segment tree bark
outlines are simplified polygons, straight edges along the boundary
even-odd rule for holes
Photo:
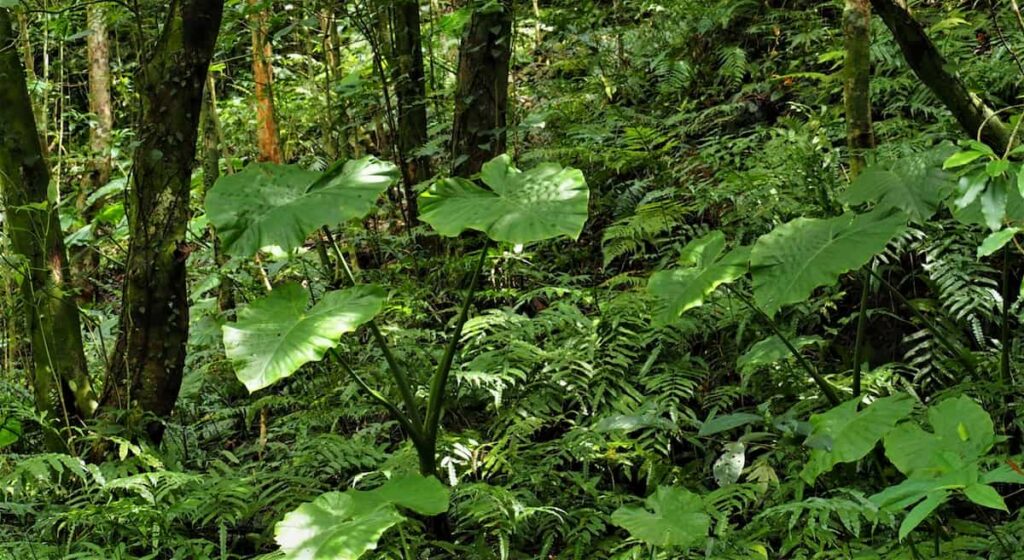
[[[48,199],[49,169],[43,154],[22,63],[19,59],[10,10],[0,7],[0,123],[0,186],[5,206],[7,231],[13,251],[22,267],[21,292],[34,369],[32,379],[37,409],[67,426],[92,415],[98,405],[90,383],[83,347],[78,311],[67,285],[68,273],[67,256],[56,207]],[[62,446],[61,438],[50,436],[47,443],[56,449]]]
[[[161,35],[136,80],[142,110],[137,132],[138,144],[134,154],[134,167],[127,197],[127,216],[131,236],[126,264],[120,331],[111,368],[112,379],[105,386],[103,404],[164,417],[170,414],[179,392],[183,371],[189,319],[186,286],[186,229],[190,214],[190,178],[196,152],[197,130],[207,73],[221,22],[224,0],[172,0]],[[146,427],[152,441],[160,441],[164,429],[159,422],[149,422]]]
[[[893,34],[908,64],[922,82],[934,93],[953,115],[970,137],[980,136],[981,140],[1000,153],[1006,151],[1012,133],[989,106],[978,96],[970,91],[959,76],[948,69],[948,63],[927,35],[923,26],[903,7],[895,0],[871,0],[871,4]]]
[[[276,115],[273,87],[272,46],[268,39],[269,15],[264,7],[260,6],[262,0],[249,0],[249,4],[252,9],[258,8],[251,17],[253,63],[254,91],[257,109],[259,161],[280,163],[284,161],[279,130]]]
[[[99,3],[87,5],[87,25],[89,33],[87,41],[89,110],[95,119],[89,133],[89,146],[91,154],[90,171],[80,190],[76,203],[79,211],[85,221],[90,223],[94,214],[87,201],[90,194],[110,181],[112,170],[111,156],[113,124],[113,106],[111,94],[110,49],[105,17],[106,13],[104,5]],[[90,248],[84,247],[72,252],[72,276],[80,301],[90,301],[94,299],[94,283],[92,279],[99,267],[99,255]]]
[[[214,185],[220,176],[220,161],[223,155],[221,132],[217,110],[213,76],[209,76],[203,102],[201,119],[203,154],[202,161],[204,194],[203,199]],[[235,308],[234,290],[229,278],[223,275],[218,289],[218,307],[222,312]],[[228,259],[221,249],[219,240],[211,224],[210,228],[214,253],[214,258],[217,265],[221,267],[226,264]]]
[[[418,208],[414,186],[429,180],[432,175],[429,156],[415,155],[428,141],[425,73],[421,40],[420,9],[419,0],[397,0],[393,7],[392,24],[394,36],[393,51],[396,62],[393,79],[398,105],[398,121],[397,142],[403,178],[407,217],[410,226],[414,226],[418,219]]]
[[[871,17],[869,0],[847,0],[843,17],[846,57],[844,73],[844,96],[847,127],[848,145],[850,152],[851,176],[857,176],[865,166],[865,154],[875,147],[875,138],[872,126],[870,84],[871,62],[870,52],[871,38]]]
[[[466,27],[460,46],[452,140],[452,174],[458,176],[468,176],[479,172],[483,164],[506,150],[506,138],[509,68],[512,42],[512,5],[510,0],[504,0],[498,5],[475,9]]]

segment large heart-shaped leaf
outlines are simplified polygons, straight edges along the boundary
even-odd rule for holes
[[[228,255],[250,257],[264,247],[277,247],[287,252],[301,245],[308,235],[319,227],[333,225],[368,215],[379,195],[397,180],[398,174],[394,165],[367,157],[334,165],[322,174],[306,170],[298,166],[261,163],[250,165],[239,173],[221,177],[206,197],[206,211]]]
[[[237,323],[223,326],[223,339],[227,357],[234,363],[237,377],[253,393],[293,374],[303,364],[322,359],[326,352],[337,345],[342,334],[353,331],[379,313],[386,296],[384,290],[376,286],[359,286],[343,290],[329,292],[314,306],[307,311],[308,293],[298,284],[290,283],[277,288],[267,296],[251,303],[240,311]]]
[[[913,410],[915,401],[903,393],[877,400],[863,410],[857,411],[859,399],[852,399],[824,413],[813,415],[810,420],[813,430],[810,437],[819,441],[827,440],[827,445],[811,451],[810,458],[801,473],[801,478],[812,484],[817,477],[831,470],[836,464],[858,461],[868,454],[886,434],[893,430],[897,423],[908,416]]]
[[[817,219],[799,218],[778,227],[758,240],[751,253],[751,265],[755,301],[770,316],[774,315],[782,306],[806,300],[816,288],[836,283],[841,274],[859,268],[884,249],[888,242],[904,229],[907,219],[904,213],[879,210],[864,214],[848,213],[832,219]]]
[[[897,209],[906,213],[910,220],[919,223],[924,223],[934,215],[942,201],[952,193],[955,185],[955,178],[949,173],[940,168],[940,164],[948,150],[938,149],[902,159],[886,166],[878,165],[870,167],[860,174],[850,185],[842,197],[843,202],[854,205],[870,202],[878,209],[885,210]]]
[[[502,155],[483,165],[481,179],[491,190],[485,189],[466,179],[452,178],[439,181],[419,197],[421,218],[443,236],[455,237],[466,230],[482,231],[494,241],[522,244],[548,239],[564,235],[574,239],[579,237],[588,215],[589,191],[581,170],[564,168],[555,163],[543,163],[525,172],[516,169],[507,155]]]
[[[287,560],[356,560],[366,552],[375,549],[378,541],[386,530],[406,519],[396,507],[408,509],[423,515],[437,515],[447,510],[449,503],[448,492],[436,478],[410,475],[390,480],[378,489],[367,491],[352,490],[326,493],[288,513],[275,527],[275,538]]]
[[[710,523],[710,519],[699,496],[685,489],[663,486],[645,500],[646,508],[632,507],[621,507],[613,513],[611,519],[614,524],[627,530],[631,536],[651,545],[665,547],[691,547],[700,545],[705,541]]]
[[[690,242],[682,251],[678,262],[679,268],[658,272],[652,275],[648,284],[648,291],[659,300],[659,308],[654,318],[657,324],[666,324],[688,310],[701,306],[707,297],[720,286],[735,281],[747,272],[750,255],[750,247],[739,247],[724,255],[725,237],[719,230]]]
[[[945,400],[929,409],[928,417],[934,431],[927,432],[915,424],[906,424],[888,434],[885,438],[885,454],[901,472],[908,476],[926,475],[933,476],[949,471],[953,466],[976,463],[996,442],[993,422],[987,412],[977,403],[965,396]]]

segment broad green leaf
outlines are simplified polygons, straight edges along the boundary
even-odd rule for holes
[[[808,462],[801,473],[801,477],[809,483],[814,483],[818,476],[828,472],[837,464],[858,461],[868,454],[886,434],[913,411],[914,401],[906,394],[899,394],[877,400],[861,411],[857,410],[859,399],[852,399],[824,413],[813,415],[810,421],[813,427],[811,438],[828,438],[831,442],[831,449],[812,449]]]
[[[749,374],[755,371],[760,367],[773,364],[785,359],[793,358],[792,353],[778,336],[771,336],[752,345],[737,361],[737,368],[741,373]],[[795,337],[789,341],[797,350],[824,342],[820,337],[812,336]]]
[[[20,421],[16,418],[9,416],[0,418],[0,449],[11,445],[20,439],[22,432],[22,427]]]
[[[975,202],[985,189],[989,182],[990,178],[986,175],[982,173],[975,173],[960,178],[957,187],[957,191],[960,196],[955,201],[956,207],[962,209],[966,208]]]
[[[391,479],[379,488],[368,491],[353,490],[327,493],[287,514],[275,527],[275,538],[287,560],[356,560],[366,552],[376,548],[377,542],[387,529],[403,521],[405,517],[398,511],[397,507],[409,509],[422,515],[437,515],[446,511],[449,506],[448,492],[435,477],[409,476]]]
[[[954,189],[954,179],[952,175],[938,168],[934,157],[924,155],[900,159],[887,167],[875,165],[864,170],[850,185],[842,197],[842,201],[851,205],[873,203],[878,210],[898,209],[907,214],[911,221],[918,223],[925,223],[935,214],[940,204]]]
[[[645,508],[624,506],[616,510],[611,517],[612,523],[627,530],[631,536],[653,546],[668,547],[694,547],[704,543],[710,524],[710,519],[699,496],[685,489],[663,486],[645,500]]]
[[[934,431],[927,432],[915,424],[905,424],[887,434],[885,438],[886,457],[906,476],[939,476],[975,463],[996,443],[992,419],[979,405],[967,397],[962,396],[944,401],[928,409],[928,417]]]
[[[951,156],[944,162],[943,167],[945,169],[951,169],[964,166],[969,164],[984,156],[985,154],[981,152],[973,150],[969,150],[956,153]]]
[[[1002,228],[1007,209],[1008,195],[1005,178],[997,178],[990,181],[989,185],[981,195],[980,199],[982,211],[987,226],[993,231],[997,231]]]
[[[1006,160],[999,159],[988,162],[986,166],[986,173],[991,177],[997,177],[1002,175],[1008,171],[1010,167],[1010,163]]]
[[[240,311],[236,323],[222,326],[226,355],[234,364],[237,376],[250,392],[255,392],[293,374],[302,364],[320,360],[328,350],[336,346],[342,334],[355,331],[359,326],[369,321],[380,311],[386,296],[381,288],[374,286],[360,286],[327,293],[315,306],[307,310],[308,294],[299,284],[290,283],[277,288],[267,296],[251,303]]]
[[[972,502],[981,506],[1008,512],[1008,509],[1004,501],[995,488],[986,484],[976,483],[967,486],[964,490],[965,497]]]
[[[747,413],[734,413],[710,418],[705,421],[698,432],[698,437],[703,437],[712,435],[730,430],[756,422],[764,422],[764,416]]]
[[[900,212],[873,211],[867,214],[848,213],[832,219],[818,219],[800,218],[782,225],[760,238],[754,246],[751,255],[754,296],[757,303],[769,316],[773,316],[782,306],[807,300],[816,288],[834,284],[842,274],[861,267],[884,249],[888,242],[905,228],[907,217]]]
[[[929,495],[909,512],[899,527],[898,536],[901,541],[932,513],[936,509],[948,499],[948,492],[938,491]]]
[[[593,430],[601,433],[617,431],[632,432],[641,429],[652,428],[656,428],[664,430],[675,431],[678,427],[669,420],[655,413],[648,414],[626,415],[614,415],[603,418],[594,425]]]
[[[265,247],[277,247],[286,252],[300,246],[310,233],[323,226],[330,226],[367,215],[374,206],[379,195],[397,180],[398,174],[395,166],[370,157],[331,166],[324,174],[308,171],[298,166],[261,163],[250,165],[239,173],[221,177],[207,195],[206,211],[227,253],[234,256],[249,257]]]
[[[442,235],[452,237],[457,236],[466,230],[481,231],[494,241],[522,244],[563,236],[578,239],[588,216],[589,190],[581,171],[551,163],[543,163],[525,172],[516,169],[507,155],[502,155],[483,165],[481,179],[490,189],[483,188],[468,180],[461,178],[444,179],[436,183],[419,197],[421,218]]]
[[[977,249],[977,256],[980,258],[989,256],[1000,250],[1016,236],[1021,231],[1019,228],[1009,227],[990,234]]]
[[[648,291],[660,301],[654,318],[655,324],[667,324],[687,311],[702,305],[707,297],[722,285],[733,282],[747,273],[750,256],[750,247],[739,247],[721,257],[725,242],[724,236],[720,231],[715,231],[702,238],[690,242],[682,251],[678,263],[681,267],[654,273],[648,283]]]

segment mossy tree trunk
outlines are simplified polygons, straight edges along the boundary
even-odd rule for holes
[[[33,362],[32,382],[37,408],[67,427],[93,414],[98,405],[90,383],[84,352],[78,311],[68,284],[68,260],[56,206],[48,200],[49,169],[43,154],[26,82],[25,71],[18,56],[10,11],[0,7],[0,123],[0,192],[3,196],[7,232],[16,262],[20,266],[22,303]],[[54,448],[62,447],[62,438],[51,433],[47,444]]]
[[[396,62],[393,80],[397,101],[398,124],[397,144],[403,178],[407,218],[410,225],[415,225],[418,218],[418,208],[414,186],[429,180],[432,175],[429,156],[415,154],[427,143],[427,112],[425,72],[421,40],[420,5],[418,0],[397,0],[392,9],[393,47],[392,51]]]
[[[487,4],[474,10],[467,25],[460,45],[452,138],[453,176],[468,176],[479,172],[484,163],[506,150],[506,139],[509,69],[512,41],[512,4],[510,0],[504,0],[496,4]]]
[[[249,6],[253,11],[250,17],[252,39],[254,91],[256,106],[258,147],[260,161],[275,163],[282,163],[284,159],[274,100],[272,54],[272,46],[268,38],[269,18],[267,7],[259,0],[249,0]]]
[[[974,137],[980,134],[981,140],[1000,153],[1005,151],[1010,140],[1011,132],[990,107],[977,95],[969,90],[958,74],[951,70],[946,60],[928,36],[924,28],[898,0],[871,0],[871,4],[894,36],[908,64],[922,82],[932,91],[954,116],[969,136]]]
[[[184,238],[190,215],[190,179],[196,153],[197,131],[208,69],[222,17],[224,0],[172,0],[160,38],[136,79],[142,109],[137,132],[138,139],[131,182],[127,198],[127,216],[131,236],[126,263],[120,330],[109,380],[105,388],[102,404],[163,417],[170,413],[177,399],[183,372],[189,319],[186,286],[186,262],[189,252]],[[152,440],[159,441],[164,430],[159,422],[149,422],[146,427]]]
[[[851,176],[857,176],[865,166],[865,154],[876,146],[872,123],[870,85],[871,61],[870,51],[871,39],[871,17],[869,0],[847,0],[843,16],[843,26],[845,41],[844,97],[847,126],[848,145],[850,152]]]

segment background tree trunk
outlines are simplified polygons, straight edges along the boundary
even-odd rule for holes
[[[249,4],[252,9],[260,8],[251,15],[253,63],[254,92],[257,108],[257,116],[259,161],[282,163],[284,159],[276,115],[273,88],[272,46],[268,39],[269,14],[259,0],[249,0]]]
[[[190,179],[196,151],[197,129],[209,63],[212,56],[222,16],[223,0],[172,0],[160,39],[136,79],[142,107],[127,212],[130,234],[119,336],[112,365],[112,378],[105,387],[103,403],[166,417],[175,405],[182,378],[189,321],[185,266],[188,252],[184,239],[189,218]],[[162,425],[154,422],[146,427],[154,442],[162,438]]]
[[[110,48],[105,18],[106,14],[104,5],[99,3],[87,5],[87,24],[89,33],[87,41],[89,109],[95,120],[89,134],[89,147],[92,158],[89,172],[81,188],[76,202],[79,211],[86,222],[90,222],[94,214],[86,200],[97,189],[107,184],[111,180],[112,166],[111,156],[113,124],[113,107],[111,93]],[[82,247],[72,253],[72,276],[80,301],[92,301],[95,296],[93,277],[99,268],[99,254],[88,247]]]
[[[418,218],[418,208],[414,186],[429,180],[432,175],[429,156],[415,155],[428,141],[425,73],[421,40],[419,0],[397,0],[392,12],[394,41],[393,51],[396,61],[393,80],[398,104],[398,122],[397,141],[403,178],[407,217],[410,226],[414,226]]]
[[[460,45],[452,140],[452,175],[467,176],[479,172],[484,163],[506,150],[506,135],[509,69],[512,41],[512,8],[510,0],[503,0],[499,6],[475,9],[467,26]]]
[[[970,137],[976,137],[981,132],[981,140],[999,152],[1005,151],[1010,140],[1011,132],[980,97],[970,91],[958,75],[949,71],[947,62],[927,35],[923,26],[903,7],[894,0],[871,0],[871,4],[893,34],[908,64],[922,82],[934,93],[953,115]]]
[[[4,123],[0,137],[0,185],[5,205],[7,233],[14,253],[22,258],[24,275],[21,284],[23,306],[33,359],[33,386],[38,410],[54,417],[66,426],[92,415],[98,405],[90,383],[83,347],[78,311],[67,286],[68,272],[67,257],[56,207],[48,201],[49,169],[43,154],[26,82],[25,71],[18,57],[10,10],[0,8],[0,122]],[[56,449],[62,446],[61,438],[51,434],[47,443]]]
[[[216,100],[215,83],[211,74],[208,81],[203,100],[202,115],[201,119],[203,154],[202,161],[203,175],[204,197],[214,185],[220,176],[220,161],[223,155],[221,131],[217,109]],[[229,278],[223,275],[218,289],[218,306],[221,311],[225,311],[235,308],[234,290]],[[211,225],[210,228],[215,262],[222,267],[228,260],[221,250],[220,241]]]
[[[871,17],[869,0],[847,0],[843,17],[846,57],[844,73],[844,94],[848,143],[850,154],[851,176],[857,176],[865,165],[865,153],[875,147],[875,140],[872,123],[870,87],[871,63],[870,49],[871,41]]]

